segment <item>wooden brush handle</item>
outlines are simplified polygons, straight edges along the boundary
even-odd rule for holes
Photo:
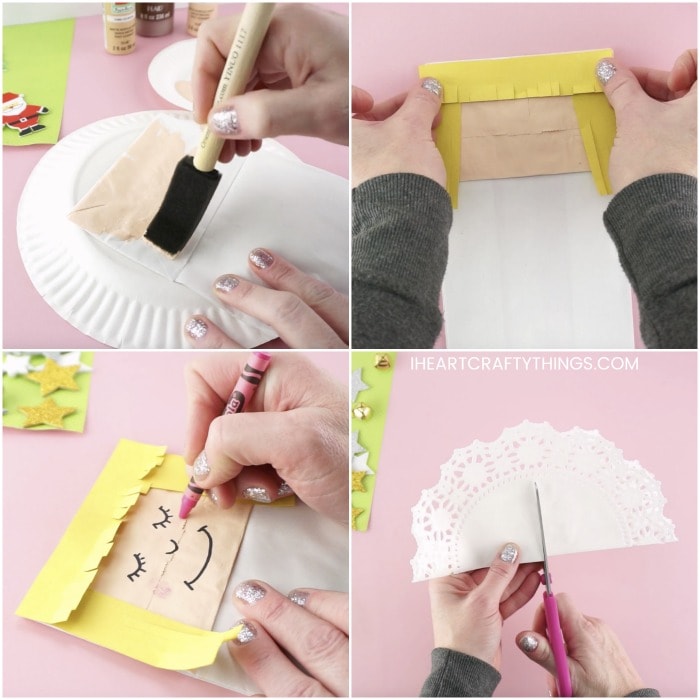
[[[247,3],[240,19],[234,39],[215,95],[214,106],[234,96],[244,92],[268,28],[275,7],[275,3]],[[206,173],[214,170],[225,140],[215,135],[206,127],[199,146],[194,156],[194,167]]]

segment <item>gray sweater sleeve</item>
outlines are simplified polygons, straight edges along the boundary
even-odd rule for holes
[[[475,657],[445,648],[434,648],[431,654],[432,667],[431,672],[425,682],[421,691],[421,697],[491,697],[501,678],[501,674],[489,664]]]
[[[501,679],[501,674],[489,664],[475,657],[445,648],[434,648],[431,654],[432,667],[430,674],[426,680],[421,691],[420,697],[491,697]],[[648,688],[643,688],[630,693],[625,697],[660,697],[658,691]]]
[[[432,348],[441,328],[442,318],[439,308],[439,295],[447,263],[448,237],[452,222],[452,207],[446,191],[431,179],[418,175],[404,173],[376,177],[353,189],[352,259],[352,347],[357,348]]]
[[[623,189],[612,199],[604,216],[605,225],[617,248],[621,264],[638,298],[641,318],[640,328],[645,344],[650,348],[697,348],[697,179],[687,175],[669,173],[642,178]]]

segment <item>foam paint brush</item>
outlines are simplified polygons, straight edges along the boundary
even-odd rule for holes
[[[145,238],[171,256],[175,256],[186,245],[203,216],[222,176],[215,168],[225,140],[217,136],[207,127],[204,131],[198,149],[193,156],[185,156],[177,165],[162,204],[148,227]],[[271,3],[255,3],[245,5],[215,96],[214,106],[244,92],[268,28],[275,5]]]

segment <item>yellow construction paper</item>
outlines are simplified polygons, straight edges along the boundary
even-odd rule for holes
[[[126,440],[121,440],[51,556],[17,609],[17,615],[55,626],[75,635],[157,667],[184,671],[214,663],[221,642],[236,637],[239,630],[235,628],[223,633],[216,633],[189,626],[94,591],[90,587],[104,557],[109,554],[118,531],[125,517],[141,495],[153,488],[182,492],[187,482],[184,460],[178,456],[165,454],[165,447],[148,445]]]
[[[607,170],[607,164],[615,133],[614,113],[609,106],[595,75],[595,67],[600,59],[613,56],[611,49],[602,50],[495,59],[425,64],[419,67],[420,76],[437,78],[443,86],[442,120],[436,131],[436,144],[442,155],[447,169],[447,188],[455,208],[457,207],[461,157],[461,113],[459,105],[466,102],[479,102],[568,95],[572,96],[590,168],[600,194],[611,194]]]

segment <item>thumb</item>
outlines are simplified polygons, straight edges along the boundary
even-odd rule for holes
[[[556,676],[556,665],[553,653],[550,645],[546,637],[534,631],[525,631],[520,633],[516,637],[516,643],[519,649],[529,658],[543,668],[553,676]]]
[[[513,543],[507,543],[502,549],[493,561],[479,587],[488,598],[497,605],[500,601],[518,569],[518,563],[517,559],[519,554],[518,546]]]
[[[351,95],[351,110],[353,114],[363,114],[370,111],[374,105],[374,100],[371,94],[362,88],[353,85]]]
[[[596,65],[596,76],[611,106],[619,118],[619,111],[635,101],[648,98],[634,74],[628,69],[617,65],[613,59],[605,58]]]
[[[441,108],[443,89],[439,81],[433,78],[424,78],[420,85],[415,87],[407,93],[403,105],[399,108],[394,116],[410,121],[414,127],[430,130]]]
[[[321,84],[307,83],[299,87],[281,90],[264,89],[251,91],[232,98],[216,106],[209,114],[208,125],[217,136],[227,139],[260,139],[282,135],[322,135],[332,129],[331,121],[343,117],[347,120],[347,94],[345,98],[345,105],[339,104],[335,107],[331,104],[336,101],[332,93],[324,94],[325,90]]]

